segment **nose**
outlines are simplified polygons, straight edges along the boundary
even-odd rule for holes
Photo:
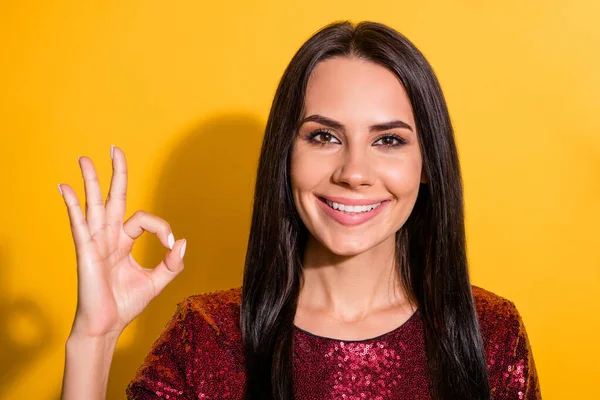
[[[366,149],[354,148],[353,149],[347,148],[342,154],[339,165],[335,170],[332,179],[335,183],[347,186],[350,188],[359,188],[362,186],[369,186],[373,185],[374,177],[373,171],[370,164],[368,155]]]

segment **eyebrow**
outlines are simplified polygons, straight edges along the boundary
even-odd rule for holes
[[[301,120],[300,125],[301,126],[306,122],[316,122],[334,129],[344,130],[344,125],[337,121],[323,116],[321,115],[315,114],[304,118]],[[396,128],[404,128],[414,132],[410,125],[400,120],[395,120],[387,122],[373,125],[369,127],[369,132],[376,132],[388,130]]]

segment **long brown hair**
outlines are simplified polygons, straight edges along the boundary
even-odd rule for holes
[[[416,203],[409,218],[396,235],[398,275],[407,294],[419,306],[423,322],[431,392],[433,399],[490,399],[490,392],[483,346],[469,280],[465,239],[462,180],[454,135],[445,100],[438,81],[431,67],[422,54],[407,38],[388,26],[373,22],[362,22],[354,26],[348,21],[330,24],[318,31],[302,45],[286,69],[275,94],[267,124],[258,167],[253,212],[242,287],[241,326],[246,359],[246,399],[293,399],[293,343],[294,321],[302,274],[302,257],[308,233],[295,208],[290,188],[289,168],[291,151],[301,116],[308,78],[317,63],[335,56],[356,57],[382,65],[395,74],[404,86],[412,105],[420,141],[424,168],[428,183],[421,185]]]

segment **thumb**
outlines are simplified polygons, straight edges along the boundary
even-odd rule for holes
[[[184,268],[183,257],[186,250],[186,239],[182,239],[175,242],[172,249],[168,252],[163,261],[162,261],[155,267],[150,275],[158,295]]]

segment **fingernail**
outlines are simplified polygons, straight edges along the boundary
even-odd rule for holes
[[[114,147],[116,146],[112,145],[111,144],[110,155],[112,160],[114,156]]]
[[[186,249],[186,245],[187,243],[185,239],[184,242],[181,248],[180,253],[180,258],[183,259]]]
[[[170,249],[172,249],[175,241],[174,236],[171,232],[168,237],[168,245]]]
[[[63,194],[62,191],[61,186],[62,185],[58,184],[58,189],[62,197]]]

